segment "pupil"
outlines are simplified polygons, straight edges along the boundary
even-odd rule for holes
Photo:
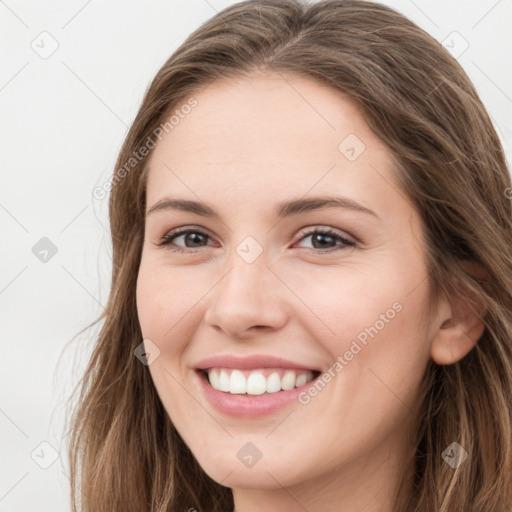
[[[330,239],[332,242],[332,238],[330,235],[322,234],[318,234],[314,236],[313,241],[315,241],[316,240],[321,242],[321,246],[322,248],[325,244],[323,243],[327,240],[325,239]],[[329,241],[330,240],[326,241],[329,242]]]
[[[192,242],[193,243],[200,243],[202,235],[198,233],[188,233],[187,236],[187,240]],[[196,240],[191,240],[194,239]]]

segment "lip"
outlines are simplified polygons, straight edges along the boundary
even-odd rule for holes
[[[321,374],[321,370],[300,364],[278,357],[263,355],[255,355],[243,357],[231,355],[218,355],[201,361],[196,365],[194,373],[198,385],[208,402],[219,412],[228,416],[244,418],[254,418],[271,414],[286,407],[298,401],[298,395],[314,383]],[[318,373],[316,378],[299,387],[274,393],[265,393],[261,395],[238,395],[216,390],[210,385],[206,373],[206,369],[217,367],[236,369],[243,369],[247,370],[265,368],[284,368],[300,370],[310,370]]]
[[[303,365],[289,360],[273,356],[265,355],[237,356],[236,355],[219,355],[208,358],[201,361],[194,367],[198,370],[206,370],[210,368],[219,367],[234,369],[238,369],[251,370],[263,368],[282,368],[302,370],[321,371],[321,369]]]

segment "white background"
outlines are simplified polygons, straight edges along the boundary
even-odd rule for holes
[[[191,32],[219,10],[236,2],[215,0],[126,2],[109,0],[38,1],[0,0],[0,27],[2,55],[0,79],[1,155],[0,219],[3,233],[0,285],[1,338],[2,342],[0,427],[2,438],[0,481],[0,512],[69,511],[69,484],[63,422],[63,404],[83,370],[97,328],[71,339],[98,316],[109,295],[111,253],[107,219],[108,197],[100,201],[92,197],[92,189],[108,180],[128,127],[136,113],[146,89],[159,67]],[[449,1],[443,0],[390,0],[382,2],[404,13],[441,42],[455,30],[454,51],[461,51],[464,38],[470,46],[458,59],[475,84],[503,142],[510,165],[512,150],[512,0]],[[44,263],[31,250],[42,237],[50,238],[58,252]],[[59,46],[51,56],[36,54],[50,50],[53,45]],[[52,454],[58,458],[46,469],[39,466],[52,463]]]

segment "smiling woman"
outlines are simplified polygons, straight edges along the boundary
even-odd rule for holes
[[[228,7],[195,31],[162,67],[149,88],[118,157],[117,170],[156,133],[158,140],[149,153],[111,189],[110,212],[113,248],[112,287],[103,326],[82,384],[81,400],[74,415],[70,449],[73,511],[267,511],[498,512],[512,509],[512,202],[507,197],[511,182],[501,143],[475,90],[462,68],[434,39],[392,8],[364,0],[327,0],[308,5],[297,0],[253,0]],[[177,110],[184,113],[170,131],[163,129]]]

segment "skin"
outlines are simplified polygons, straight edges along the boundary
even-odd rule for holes
[[[420,381],[431,357],[442,365],[457,361],[469,351],[483,330],[464,304],[442,302],[430,324],[425,322],[429,289],[419,216],[395,181],[390,151],[369,128],[355,106],[345,95],[316,82],[296,75],[254,74],[249,77],[218,81],[194,96],[199,104],[157,144],[151,155],[147,189],[147,210],[167,196],[204,202],[219,214],[221,221],[180,210],[161,210],[147,215],[143,250],[137,285],[137,305],[142,334],[159,348],[160,354],[148,368],[160,397],[174,425],[209,477],[233,489],[236,512],[289,510],[391,512],[393,492],[406,457],[412,454],[407,436],[414,430]],[[366,327],[372,326],[397,302],[402,308],[306,406],[296,401],[273,414],[247,420],[218,413],[198,388],[193,368],[201,359],[218,354],[269,354],[327,370]],[[307,211],[279,220],[272,209],[284,199],[343,194],[375,212],[376,216],[339,207]],[[161,238],[178,227],[198,228],[209,236],[198,239],[178,235],[172,244],[189,249],[188,253],[173,252],[169,246],[158,247]],[[349,134],[356,134],[366,149],[352,162],[337,148]],[[264,250],[251,264],[240,257],[235,249],[250,235]],[[357,242],[355,246],[345,246],[334,238],[318,245],[318,236],[302,233],[324,227]],[[247,468],[236,455],[247,442],[253,443],[263,456],[253,467]]]

